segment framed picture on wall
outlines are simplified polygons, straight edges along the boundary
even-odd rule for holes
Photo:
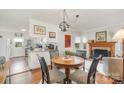
[[[22,47],[22,42],[15,42],[15,47]]]
[[[49,38],[56,38],[56,33],[54,32],[49,32]]]
[[[71,46],[71,35],[65,35],[65,48],[70,48]]]
[[[107,41],[107,31],[102,31],[100,32],[96,32],[96,41]]]
[[[46,27],[44,26],[34,25],[34,34],[45,35],[46,35]]]

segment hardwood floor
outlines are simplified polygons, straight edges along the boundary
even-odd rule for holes
[[[13,61],[11,61],[10,70],[10,75],[17,74],[15,73],[20,73],[26,71],[30,70],[29,69],[28,65],[27,58],[23,57],[16,57],[18,58],[14,58],[10,59]]]
[[[41,73],[40,69],[36,69],[31,71],[28,66],[27,58],[23,57],[17,57],[19,58],[14,58],[10,59],[12,60],[10,64],[11,64],[10,67],[10,71],[9,75],[7,79],[7,83],[12,84],[36,84],[40,82],[41,78]]]
[[[103,75],[99,73],[97,73],[96,76],[96,83],[101,84],[112,84],[114,81],[110,78],[108,78]]]
[[[40,69],[38,69],[31,71],[27,71],[23,73],[24,72],[11,76],[7,78],[10,78],[11,79],[10,83],[13,84],[38,84],[40,82],[41,78],[41,73]]]
[[[40,69],[36,69],[31,71],[30,69],[29,71],[27,59],[24,57],[20,57],[18,58],[14,58],[10,60],[12,60],[10,64],[11,64],[10,67],[10,73],[8,78],[7,79],[7,83],[12,84],[38,84],[40,82],[42,74],[41,75],[41,71]],[[105,76],[99,73],[98,73],[96,77],[96,82],[99,84],[112,84],[113,82],[113,80],[109,78],[107,78],[109,79],[105,78]]]

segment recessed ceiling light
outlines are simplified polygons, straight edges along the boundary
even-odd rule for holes
[[[26,32],[24,31],[28,31],[25,29],[21,29],[21,31]]]

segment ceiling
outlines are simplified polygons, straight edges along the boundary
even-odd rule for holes
[[[62,10],[60,9],[36,9],[38,10],[32,9],[29,10],[25,9],[23,11],[23,9],[5,10],[0,9],[0,28],[4,28],[9,29],[12,31],[20,31],[20,29],[24,28],[28,30],[29,28],[29,19],[31,18],[36,19],[40,21],[44,21],[49,23],[57,25],[61,22],[62,18]],[[73,20],[76,14],[80,15],[79,16],[79,18],[77,22],[71,25],[71,28],[75,29],[79,31],[83,31],[99,27],[102,27],[108,25],[112,25],[117,24],[124,23],[124,10],[120,9],[122,10],[113,9],[113,10],[106,9],[108,10],[92,9],[68,9],[67,12],[68,15],[73,22]]]

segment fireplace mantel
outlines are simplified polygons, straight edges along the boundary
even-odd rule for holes
[[[88,43],[89,45],[89,53],[91,56],[91,50],[92,52],[93,48],[108,48],[110,50],[112,58],[113,57],[115,56],[115,43],[117,42],[90,42]]]

